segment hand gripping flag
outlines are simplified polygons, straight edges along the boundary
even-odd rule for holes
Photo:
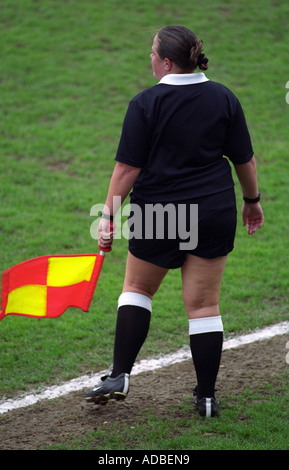
[[[0,321],[8,315],[20,315],[38,318],[56,318],[63,314],[68,307],[75,307],[87,312],[90,306],[105,256],[102,250],[99,254],[69,255],[46,255],[25,261],[6,270],[2,275],[1,304]]]

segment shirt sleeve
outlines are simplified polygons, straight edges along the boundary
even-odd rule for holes
[[[144,167],[148,158],[150,147],[150,135],[145,117],[136,100],[132,100],[129,104],[124,120],[120,139],[116,155],[115,160],[133,166],[140,168]]]
[[[230,124],[227,133],[225,143],[224,151],[224,155],[228,157],[230,161],[234,164],[242,164],[246,163],[252,159],[254,153],[252,146],[251,140],[243,110],[239,101],[234,95],[230,100]]]

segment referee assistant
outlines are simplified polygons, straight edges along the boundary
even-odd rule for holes
[[[169,269],[181,268],[184,307],[188,315],[191,352],[197,378],[194,401],[201,416],[215,416],[218,411],[218,403],[214,393],[223,344],[223,325],[219,307],[220,288],[228,254],[233,250],[236,225],[236,203],[230,161],[236,171],[244,196],[242,212],[243,223],[250,235],[263,225],[263,215],[259,200],[256,165],[250,137],[241,105],[235,95],[223,85],[209,80],[204,73],[208,67],[208,59],[202,51],[203,45],[193,32],[183,26],[167,26],[158,32],[154,39],[150,56],[154,77],[159,81],[156,85],[140,93],[131,100],[126,114],[103,214],[98,230],[99,246],[105,248],[111,245],[113,237],[108,225],[116,210],[112,203],[115,196],[120,196],[121,203],[130,192],[132,205],[139,207],[143,216],[139,222],[143,236],[135,236],[136,220],[131,212],[131,234],[123,290],[119,298],[112,372],[86,394],[86,401],[104,402],[109,398],[125,398],[129,390],[130,373],[136,358],[146,338],[149,329],[153,298]],[[157,204],[165,209],[169,203],[173,208],[179,225],[184,223],[196,227],[196,221],[188,221],[191,206],[198,207],[197,233],[197,245],[189,249],[181,249],[179,229],[175,237],[171,236],[167,219],[160,238],[156,225],[157,220],[151,219],[155,225],[149,228],[153,236],[147,239],[145,211]],[[186,220],[179,217],[180,207],[185,208]],[[197,66],[202,71],[196,72]]]

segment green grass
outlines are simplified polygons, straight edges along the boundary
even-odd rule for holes
[[[139,91],[154,84],[149,57],[153,36],[158,29],[167,24],[183,24],[194,30],[203,40],[210,63],[208,77],[225,84],[237,94],[244,108],[251,134],[259,171],[259,180],[265,219],[264,227],[254,237],[248,237],[239,217],[235,248],[229,259],[223,282],[221,303],[226,335],[239,333],[288,319],[288,221],[287,210],[289,197],[288,130],[289,107],[285,99],[287,91],[285,87],[289,77],[286,59],[289,35],[288,17],[289,5],[285,2],[265,0],[261,1],[205,0],[199,4],[182,0],[152,0],[62,1],[3,0],[0,7],[1,35],[1,61],[0,84],[1,88],[0,217],[1,272],[13,265],[30,258],[46,254],[96,252],[97,245],[90,235],[91,206],[104,201],[124,116],[129,100]],[[0,323],[0,393],[12,397],[17,391],[72,378],[89,370],[98,371],[111,364],[117,298],[121,292],[127,246],[125,239],[115,241],[113,252],[107,256],[89,314],[72,309],[56,320],[40,320],[9,316]],[[182,303],[180,273],[174,270],[168,276],[156,297],[150,335],[139,358],[162,352],[170,352],[187,343],[187,323]],[[165,444],[155,438],[156,445],[174,445],[168,436]],[[239,209],[241,205],[240,189],[236,184]],[[223,435],[218,439],[227,445]],[[229,427],[231,412],[227,410]]]

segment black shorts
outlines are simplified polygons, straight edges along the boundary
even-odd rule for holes
[[[131,198],[131,212],[127,222],[130,228],[129,241],[129,251],[136,257],[168,269],[178,268],[182,266],[187,253],[204,258],[214,258],[226,255],[233,250],[237,220],[237,214],[234,188],[217,194],[184,203],[149,203]]]

